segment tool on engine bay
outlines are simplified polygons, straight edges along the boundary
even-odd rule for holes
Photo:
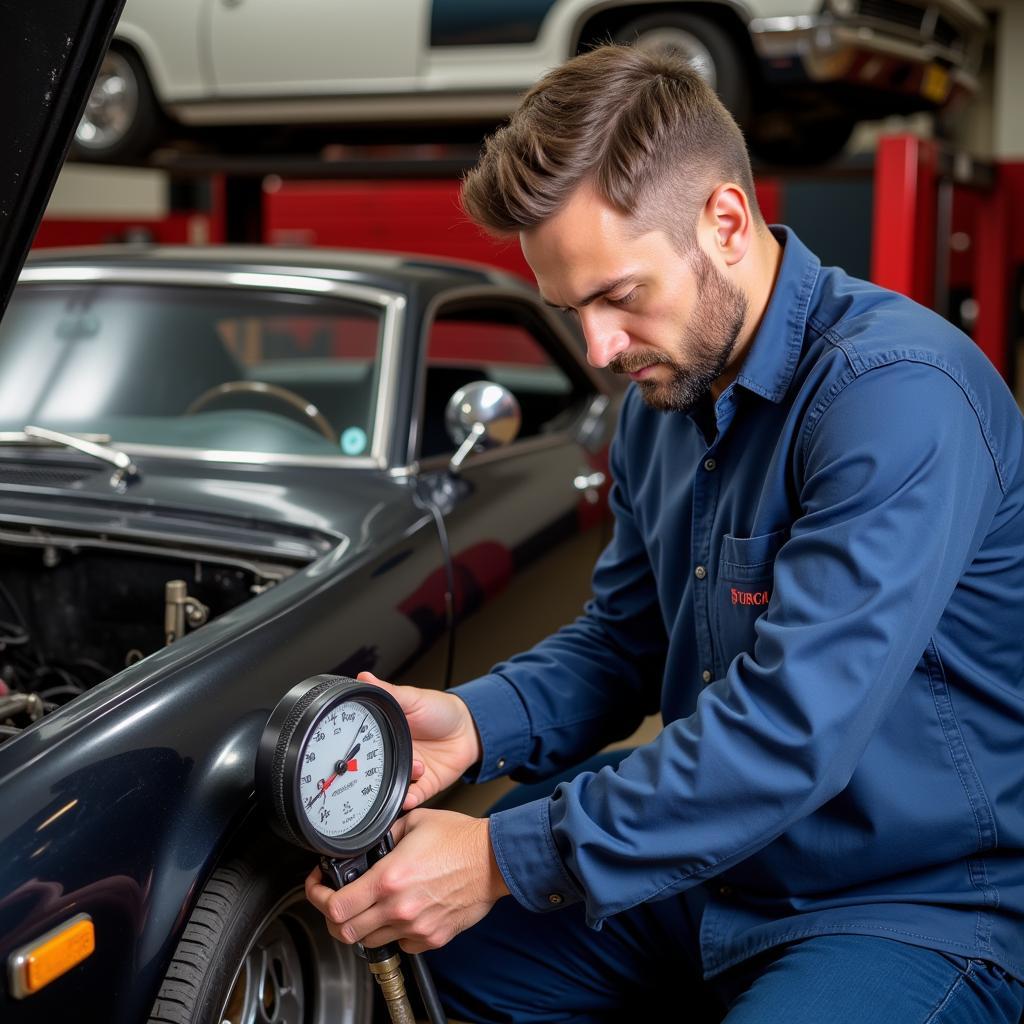
[[[256,764],[256,792],[274,830],[286,840],[319,854],[324,884],[338,889],[355,880],[394,847],[390,829],[399,815],[409,785],[412,763],[412,740],[402,707],[384,689],[341,676],[319,675],[300,682],[285,695],[271,714],[260,741]],[[414,1024],[401,969],[402,953],[396,943],[374,948],[357,947],[377,981],[394,1024]],[[425,964],[417,954],[406,954],[431,1024],[444,1024],[445,1017]]]

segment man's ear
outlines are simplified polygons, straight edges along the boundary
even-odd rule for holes
[[[750,245],[753,228],[753,222],[747,197],[743,189],[737,183],[727,182],[720,185],[713,191],[704,208],[702,219],[707,227],[714,250],[727,266],[733,266],[742,260]]]

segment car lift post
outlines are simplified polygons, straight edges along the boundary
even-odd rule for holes
[[[1024,206],[1024,166],[988,164],[945,150],[938,142],[907,135],[883,137],[878,146],[874,178],[874,215],[872,235],[872,279],[948,316],[951,234],[955,205],[974,193],[969,237],[972,252],[970,282],[977,313],[972,332],[975,341],[1005,378],[1010,379],[1014,370],[1016,337],[1020,334],[1020,308],[1014,308],[1012,281],[1021,282],[1024,263],[1024,243],[1020,240]]]

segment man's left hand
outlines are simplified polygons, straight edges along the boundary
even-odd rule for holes
[[[488,820],[437,809],[418,809],[397,820],[392,828],[396,848],[363,875],[337,891],[323,885],[319,866],[310,873],[305,884],[307,899],[326,916],[329,932],[343,944],[359,942],[371,949],[397,940],[403,950],[413,953],[440,947],[484,917],[498,899],[509,892],[495,860],[489,839]]]

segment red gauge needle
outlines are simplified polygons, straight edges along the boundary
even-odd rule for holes
[[[340,760],[335,764],[335,771],[327,779],[322,780],[317,794],[308,800],[306,805],[307,809],[312,807],[313,803],[322,796],[326,803],[326,791],[338,776],[350,772],[358,771],[358,764],[355,755],[361,749],[361,743],[355,743],[346,759]]]
[[[306,805],[307,809],[312,807],[313,803],[323,795],[326,801],[326,791],[335,779],[337,778],[338,772],[334,772],[326,780],[322,780],[317,794],[312,797],[308,800]]]

